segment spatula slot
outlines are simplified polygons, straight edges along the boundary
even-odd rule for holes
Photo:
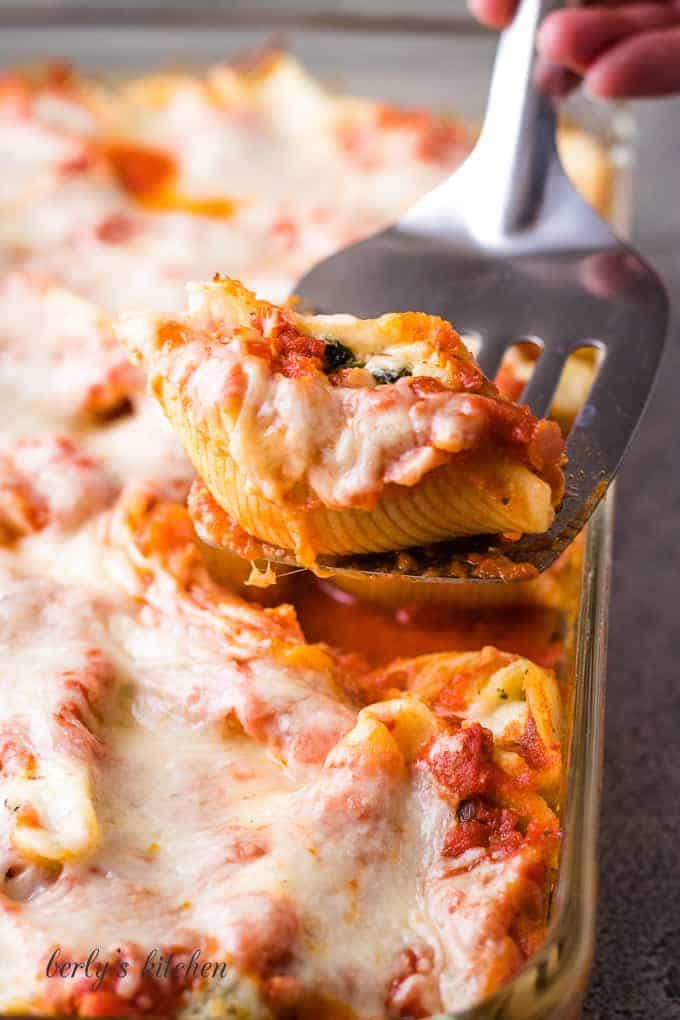
[[[566,435],[587,400],[603,361],[603,349],[594,345],[586,345],[575,349],[568,357],[565,363],[549,409],[549,417],[557,421]]]
[[[510,345],[505,352],[496,375],[495,381],[503,395],[514,401],[519,400],[532,376],[542,352],[542,344],[534,338],[525,338]]]

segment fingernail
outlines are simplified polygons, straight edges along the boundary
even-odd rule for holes
[[[551,62],[544,58],[539,58],[536,69],[536,82],[540,89],[547,94],[556,98],[560,98],[566,95],[579,85],[580,77],[569,69]]]

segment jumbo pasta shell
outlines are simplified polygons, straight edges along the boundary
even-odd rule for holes
[[[294,551],[300,562],[310,566],[318,557],[397,550],[457,537],[499,532],[540,533],[549,529],[560,492],[562,441],[556,424],[536,421],[527,410],[507,401],[482,374],[451,325],[433,317],[407,312],[364,321],[345,316],[302,316],[259,300],[235,281],[215,280],[211,284],[191,285],[188,316],[178,324],[136,319],[123,323],[120,332],[134,358],[146,368],[153,391],[201,477],[219,506],[249,535],[266,544]]]

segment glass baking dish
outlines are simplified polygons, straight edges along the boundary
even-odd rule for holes
[[[45,59],[66,59],[89,71],[109,74],[177,65],[197,66],[273,42],[289,47],[312,73],[333,87],[398,103],[454,111],[475,124],[483,112],[496,39],[463,15],[377,14],[342,12],[317,4],[309,10],[268,9],[249,3],[238,10],[194,6],[156,8],[151,5],[123,8],[76,5],[65,9],[28,4],[0,9],[0,62],[3,66],[39,62]],[[573,678],[572,723],[563,813],[564,840],[547,936],[541,947],[516,977],[476,1007],[437,1020],[572,1020],[579,1015],[593,953],[597,876],[597,842],[603,757],[606,652],[613,517],[612,492],[593,515],[586,532],[578,604],[570,621],[568,678]],[[607,147],[613,169],[611,216],[619,230],[626,233],[630,209],[632,130],[627,111],[594,105],[579,97],[566,104],[569,118],[595,134]]]

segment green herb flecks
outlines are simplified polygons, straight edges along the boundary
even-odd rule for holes
[[[328,375],[342,368],[347,368],[362,367],[362,363],[357,358],[353,351],[347,346],[338,340],[331,338],[327,338],[324,354],[324,370]]]

